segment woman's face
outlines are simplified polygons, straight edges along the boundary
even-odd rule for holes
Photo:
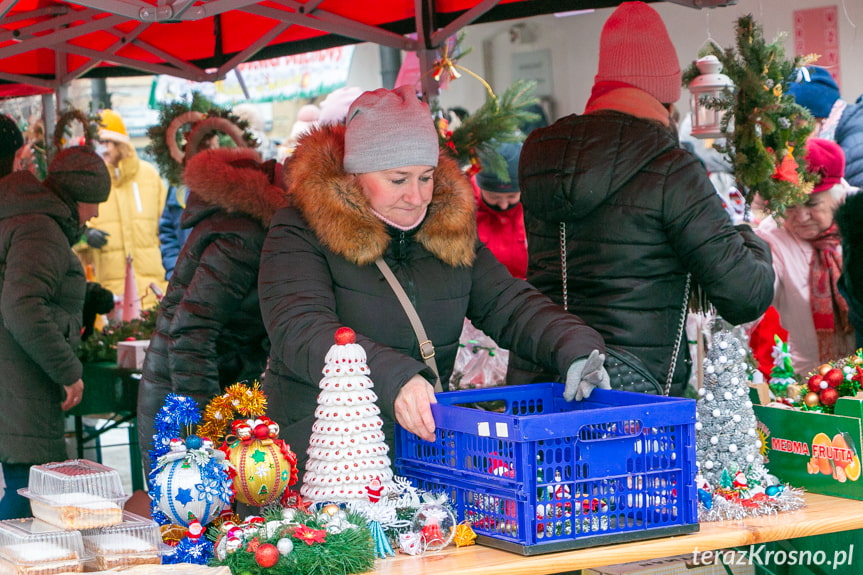
[[[79,218],[79,223],[82,225],[86,224],[91,218],[98,217],[100,204],[96,203],[77,202]]]
[[[811,194],[805,204],[787,208],[783,225],[790,233],[804,240],[812,240],[828,229],[833,223],[836,204],[829,190]]]
[[[433,190],[433,178],[434,168],[430,166],[407,166],[381,171],[372,172],[356,175],[364,193],[373,209],[388,220],[401,226],[408,227],[415,225],[431,201]]]

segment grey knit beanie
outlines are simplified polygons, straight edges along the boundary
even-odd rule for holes
[[[75,146],[63,150],[50,162],[46,184],[52,187],[58,188],[76,202],[91,203],[100,203],[107,200],[112,186],[110,175],[103,159],[89,147],[81,146]]]
[[[392,90],[380,89],[363,93],[351,105],[346,120],[344,167],[348,173],[366,173],[408,166],[437,166],[439,153],[438,135],[428,106],[416,97],[413,87],[405,85]]]

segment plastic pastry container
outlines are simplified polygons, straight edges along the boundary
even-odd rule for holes
[[[70,572],[82,572],[84,564],[89,558],[84,548],[81,532],[76,531],[60,530],[35,518],[0,521],[0,575],[51,575]]]
[[[82,531],[84,550],[93,557],[85,564],[86,571],[102,571],[114,569],[122,569],[137,565],[160,564],[162,556],[169,548],[162,543],[161,534],[158,524],[153,521],[126,511],[122,523]]]
[[[130,497],[123,492],[122,481],[116,470],[88,460],[79,459],[30,467],[28,488],[20,489],[19,494],[30,499],[32,512],[35,517],[56,526],[66,529],[86,529],[115,524],[122,522],[123,504]]]

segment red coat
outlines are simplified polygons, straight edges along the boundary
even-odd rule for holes
[[[505,265],[513,276],[525,280],[528,260],[527,243],[523,213],[523,207],[521,203],[503,212],[494,210],[483,202],[478,189],[474,181],[474,193],[477,204],[477,223],[479,239],[484,243],[498,260]]]

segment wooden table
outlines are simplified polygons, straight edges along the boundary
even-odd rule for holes
[[[509,575],[531,575],[552,574],[691,553],[695,550],[703,551],[729,548],[857,529],[863,529],[863,502],[814,494],[805,494],[807,507],[799,511],[737,521],[703,523],[699,532],[666,538],[590,548],[528,557],[480,546],[458,548],[451,546],[439,553],[418,557],[404,555],[377,561],[374,575],[487,575],[505,573]]]

